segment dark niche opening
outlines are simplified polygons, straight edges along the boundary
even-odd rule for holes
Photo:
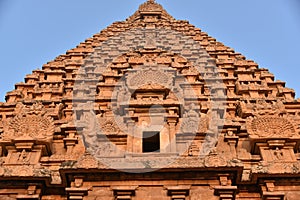
[[[144,132],[143,135],[143,144],[142,142],[143,149],[143,153],[158,152],[160,152],[160,133],[158,132]]]

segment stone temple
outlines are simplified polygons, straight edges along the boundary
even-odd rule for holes
[[[257,63],[246,58],[185,21],[175,19],[153,0],[148,0],[130,17],[124,21],[114,23],[77,46],[44,65],[41,70],[35,70],[25,77],[25,82],[16,84],[14,90],[6,94],[6,102],[0,104],[0,200],[7,200],[160,200],[260,200],[300,200],[300,137],[299,133],[300,115],[300,101],[295,99],[294,90],[285,87],[285,82],[274,81],[274,77],[267,69],[259,68]]]

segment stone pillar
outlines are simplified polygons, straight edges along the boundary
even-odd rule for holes
[[[176,148],[176,125],[177,119],[168,119],[169,131],[169,136],[170,152],[172,153],[176,153],[177,149]]]
[[[135,122],[133,126],[133,131],[128,133],[131,134],[132,134],[133,138],[132,139],[133,143],[132,141],[132,152],[135,153],[142,153],[142,144],[143,132],[141,130],[137,130],[134,126],[135,126]]]
[[[70,155],[73,153],[73,148],[74,148],[77,143],[78,145],[78,137],[76,135],[76,130],[69,130],[71,131],[66,131],[67,135],[67,137],[63,139],[64,141],[65,146],[67,150],[67,154]]]
[[[133,139],[134,134],[135,128],[134,129],[135,121],[133,120],[128,120],[127,123],[128,128],[127,143],[127,152],[129,153],[133,153],[134,151],[133,152],[133,147],[134,137]]]
[[[238,131],[235,128],[233,129],[229,129],[225,136],[225,141],[227,142],[230,147],[230,152],[232,156],[232,158],[237,158],[236,146],[237,146],[238,141],[239,137],[234,134]]]

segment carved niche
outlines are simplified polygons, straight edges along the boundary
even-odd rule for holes
[[[29,107],[26,106],[21,103],[16,105],[15,111],[16,115],[12,119],[5,123],[4,128],[4,132],[1,140],[15,140],[19,138],[30,138],[34,140],[44,141],[48,141],[52,139],[54,131],[55,126],[53,120],[47,113],[44,107],[41,103],[37,103]]]
[[[124,132],[125,128],[120,121],[121,119],[110,117],[101,117],[99,114],[98,116],[92,111],[84,112],[82,118],[80,122],[83,129],[82,133],[85,145],[89,153],[90,153],[97,158],[110,157],[115,157],[122,156],[122,149],[123,142],[124,137],[111,137],[116,135],[120,136]]]
[[[194,133],[192,134],[201,133],[205,133],[208,131],[209,125],[209,116],[206,114],[200,115],[199,112],[199,108],[195,108],[197,107],[193,104],[189,106],[189,108],[184,115],[180,128],[182,133]]]
[[[259,100],[256,104],[249,104],[243,107],[245,107],[252,110],[253,116],[247,117],[246,124],[249,135],[253,137],[266,138],[274,137],[277,138],[287,138],[297,136],[299,136],[298,132],[297,127],[293,119],[285,115],[286,111],[283,102],[279,101],[271,103],[267,103],[267,102],[263,100]]]
[[[4,127],[4,132],[0,140],[0,144],[3,151],[2,156],[6,156],[4,164],[9,165],[33,165],[38,164],[41,156],[49,156],[51,153],[51,142],[53,137],[55,125],[52,119],[47,113],[45,108],[41,103],[37,103],[31,106],[26,106],[21,103],[16,105],[15,111],[15,115],[11,120],[7,120],[3,123]]]
[[[245,110],[252,111],[252,116],[249,116],[246,120],[246,126],[249,137],[251,144],[251,152],[255,154],[260,155],[262,161],[269,164],[269,170],[273,167],[274,170],[279,169],[278,162],[281,167],[283,163],[291,163],[286,165],[292,166],[297,160],[295,155],[295,151],[300,142],[299,131],[296,122],[288,115],[283,102],[277,99],[277,102],[271,101],[267,102],[266,100],[258,100],[254,103],[245,103],[240,104],[240,111],[243,111],[245,114]]]

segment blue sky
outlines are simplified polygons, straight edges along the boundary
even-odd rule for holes
[[[14,89],[14,84],[23,81],[25,76],[57,56],[64,53],[89,37],[103,29],[115,21],[120,21],[125,19],[133,13],[144,0],[43,0],[0,0],[0,56],[1,60],[0,87],[0,101],[4,101],[5,92]],[[300,62],[300,0],[211,0],[207,1],[201,0],[158,0],[174,18],[188,20],[193,24],[221,42],[257,62],[261,68],[268,68],[275,76],[277,80],[287,81],[287,86],[295,89],[300,98],[300,86],[299,82]]]

